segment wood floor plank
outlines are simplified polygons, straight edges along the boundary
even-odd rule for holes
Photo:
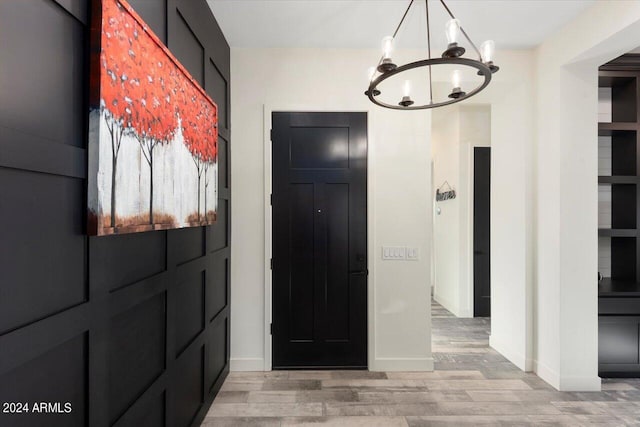
[[[284,380],[276,379],[268,379],[263,382],[262,386],[262,390],[318,390],[321,388],[321,384],[320,380],[292,380],[288,379]]]
[[[282,422],[281,418],[271,417],[248,417],[244,416],[222,417],[212,417],[206,416],[200,427],[280,427]]]
[[[441,412],[446,415],[466,415],[470,416],[483,415],[546,415],[562,414],[561,410],[557,407],[549,403],[513,402],[439,402],[437,404]]]
[[[466,371],[462,370],[456,370],[444,371],[423,372],[390,372],[386,374],[389,379],[441,379],[445,380],[456,379],[486,379],[482,372],[475,370]]]
[[[563,426],[580,427],[581,425],[575,416],[562,416],[554,415],[551,421],[548,416],[531,417],[525,416],[503,415],[495,415],[491,416],[481,415],[471,416],[457,415],[451,416],[434,416],[412,417],[406,417],[409,427],[435,427],[480,426],[486,427],[490,426],[503,427],[507,426],[511,427],[530,426]]]
[[[274,417],[297,416],[323,416],[323,403],[219,403],[221,404],[212,405],[206,417],[232,417],[236,416],[243,417]]]
[[[214,403],[245,403],[248,401],[249,393],[248,391],[220,391],[216,397]]]
[[[339,379],[335,380],[322,380],[322,388],[378,388],[391,389],[414,388],[426,388],[427,380],[413,379],[392,380],[388,379]]]
[[[441,391],[380,391],[375,390],[371,391],[358,391],[358,397],[360,402],[369,403],[417,403],[430,402],[453,401],[469,401],[470,397],[468,393],[462,390],[448,391],[449,390]]]
[[[325,404],[326,414],[329,416],[368,416],[372,417],[379,416],[389,416],[434,415],[442,414],[438,403],[423,402],[419,403],[382,404],[366,403],[329,403]]]
[[[556,391],[538,390],[508,390],[469,390],[467,392],[473,400],[478,402],[505,401],[536,402],[545,402],[549,403],[553,401],[576,401],[581,399],[573,393],[560,392]]]
[[[531,390],[531,387],[525,382],[520,379],[513,379],[494,380],[487,379],[483,380],[455,380],[445,381],[425,380],[424,383],[428,390]]]
[[[282,427],[293,426],[320,427],[408,427],[405,417],[390,417],[368,416],[366,417],[352,416],[346,417],[316,417],[294,418],[286,418],[282,419]]]

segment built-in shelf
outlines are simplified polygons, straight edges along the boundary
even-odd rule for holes
[[[633,132],[637,131],[638,127],[637,122],[598,122],[598,136],[611,136],[617,132]]]
[[[635,79],[635,76],[630,76],[628,71],[620,70],[600,70],[599,75],[599,87],[606,87],[610,88],[623,86],[623,87],[633,83]]]
[[[639,232],[635,229],[618,229],[602,228],[598,228],[598,236],[621,237],[636,237]]]
[[[610,278],[603,278],[598,284],[598,289],[599,297],[613,297],[636,296],[640,296],[640,283],[634,281],[614,280]]]
[[[599,257],[603,262],[601,271],[609,276],[598,282],[599,344],[599,373],[601,377],[614,376],[640,376],[640,336],[638,332],[640,325],[640,224],[638,220],[640,210],[640,145],[639,94],[640,69],[638,60],[625,55],[601,67],[599,75],[599,85],[602,95],[603,118],[610,117],[611,122],[598,122],[598,134],[602,139],[599,168],[612,176],[598,176],[598,183],[610,187],[599,189],[601,212],[611,228],[598,228],[599,244]],[[610,111],[603,110],[610,101]]]
[[[640,177],[636,176],[598,176],[598,184],[636,184],[640,181]]]

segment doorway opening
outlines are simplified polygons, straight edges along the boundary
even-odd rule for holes
[[[465,359],[467,367],[493,369],[490,360],[502,364],[507,360],[489,347],[489,338],[491,330],[490,228],[491,154],[491,110],[489,105],[465,105],[434,110],[432,116],[433,253],[432,264],[432,345],[436,369],[459,369],[459,362]],[[448,192],[447,197],[441,197]]]

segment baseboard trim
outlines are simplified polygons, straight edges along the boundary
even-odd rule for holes
[[[458,316],[456,317],[461,318],[472,318],[474,317],[473,312],[473,310],[465,309],[461,309]]]
[[[574,392],[597,392],[601,391],[601,377],[563,377],[543,363],[536,360],[533,361],[534,368],[534,372],[541,378],[559,391]]]
[[[549,384],[557,390],[561,389],[560,388],[560,378],[558,373],[543,363],[539,362],[538,360],[534,360],[533,363],[534,369],[534,373],[543,380]]]
[[[230,361],[230,371],[264,371],[264,358],[231,358]]]
[[[434,361],[432,357],[427,358],[377,358],[373,360],[373,364],[369,368],[370,371],[406,371],[411,372],[434,371]]]
[[[437,302],[446,309],[457,317],[461,317],[459,312],[458,311],[458,307],[450,300],[444,297],[437,293],[435,293],[434,296],[435,301]]]
[[[527,371],[527,367],[531,371],[531,362],[526,359],[525,355],[514,349],[508,345],[504,342],[497,339],[495,335],[491,334],[489,338],[489,343],[490,347],[496,350],[523,371]]]
[[[575,392],[601,392],[601,378],[597,376],[595,377],[564,377],[560,376],[560,391]]]

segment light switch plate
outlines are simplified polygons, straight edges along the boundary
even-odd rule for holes
[[[382,260],[406,260],[406,247],[382,247]]]
[[[406,259],[411,261],[415,261],[419,260],[419,248],[411,247],[407,247],[406,250]]]

